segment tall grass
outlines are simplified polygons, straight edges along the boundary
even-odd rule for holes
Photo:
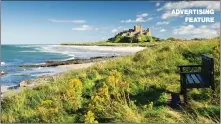
[[[210,40],[201,41],[169,42],[162,42],[153,47],[148,47],[144,50],[132,55],[126,57],[113,59],[105,63],[98,63],[88,69],[74,70],[68,72],[51,82],[37,87],[32,90],[25,90],[18,94],[7,97],[2,102],[2,122],[21,122],[25,123],[36,122],[84,122],[88,123],[107,122],[173,122],[188,123],[205,122],[212,123],[220,121],[219,115],[220,111],[219,100],[220,75],[219,64],[220,55],[219,46],[219,39],[214,39]],[[188,95],[190,101],[189,105],[178,109],[172,109],[167,105],[170,95],[168,91],[178,93],[180,90],[178,69],[176,66],[180,64],[201,64],[200,54],[204,54],[204,53],[215,56],[215,79],[216,89],[214,94],[212,94],[211,89],[193,89],[189,90]]]

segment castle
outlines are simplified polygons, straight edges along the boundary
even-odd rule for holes
[[[151,36],[151,33],[150,28],[147,28],[147,30],[143,30],[141,25],[139,26],[136,25],[135,27],[134,25],[134,29],[130,29],[125,31],[123,31],[117,34],[123,36],[129,35],[128,36],[132,35],[141,34],[148,36]]]

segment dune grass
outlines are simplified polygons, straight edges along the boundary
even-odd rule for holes
[[[92,67],[84,69],[70,71],[59,77],[43,85],[37,87],[32,90],[24,89],[21,93],[7,97],[2,102],[2,122],[21,122],[25,123],[36,122],[83,122],[87,123],[110,122],[153,122],[170,123],[174,122],[185,123],[218,123],[220,120],[220,106],[219,102],[220,98],[220,76],[219,63],[220,57],[219,44],[219,39],[213,39],[204,41],[166,42],[162,42],[153,47],[150,47],[133,55],[128,56],[111,60],[105,63],[97,63]],[[215,60],[215,83],[216,87],[215,94],[212,94],[211,89],[192,89],[188,91],[189,106],[182,106],[178,109],[172,109],[167,104],[170,96],[169,91],[178,93],[180,90],[179,77],[177,65],[182,64],[201,64],[201,59],[200,55],[205,53],[214,56]]]

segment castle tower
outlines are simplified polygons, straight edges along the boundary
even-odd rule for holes
[[[142,26],[140,24],[140,28],[139,31],[141,35],[143,32],[142,33],[143,29],[142,31]]]
[[[141,25],[139,26],[135,25],[137,26],[134,26],[134,32],[138,32],[142,33],[142,26]]]
[[[134,32],[137,32],[138,30],[138,26],[134,26]]]
[[[147,28],[146,34],[147,36],[151,36],[151,32],[150,28]]]

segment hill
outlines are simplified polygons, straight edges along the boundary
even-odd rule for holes
[[[125,36],[123,35],[119,35],[119,34],[115,36],[114,37],[107,40],[107,42],[120,43],[137,43],[150,42],[154,41],[152,37],[153,36],[147,36],[143,34],[137,34]]]
[[[220,117],[220,58],[219,39],[210,39],[212,40],[192,41],[179,42],[175,41],[160,42],[153,47],[150,47],[133,55],[125,57],[114,59],[102,64],[97,64],[91,68],[72,71],[66,73],[59,77],[31,90],[25,90],[18,94],[7,97],[2,101],[1,108],[2,115],[1,122],[26,122],[31,123],[38,122],[73,122],[77,123],[84,122],[88,123],[123,122],[132,122],[155,123],[159,122],[164,123],[220,123]],[[201,62],[200,55],[203,53],[213,55],[215,59],[215,81],[216,89],[213,95],[210,89],[193,89],[188,92],[188,96],[190,101],[189,105],[176,109],[170,108],[167,104],[170,95],[169,91],[178,93],[180,89],[178,69],[176,66],[180,64],[198,64]]]
[[[140,26],[136,25],[135,24],[134,29],[130,29],[128,30],[122,31],[115,35],[113,38],[109,38],[107,42],[118,43],[137,43],[150,42],[160,40],[159,38],[153,37],[152,37],[150,28],[147,28],[147,30],[143,30],[143,28],[140,24]]]

